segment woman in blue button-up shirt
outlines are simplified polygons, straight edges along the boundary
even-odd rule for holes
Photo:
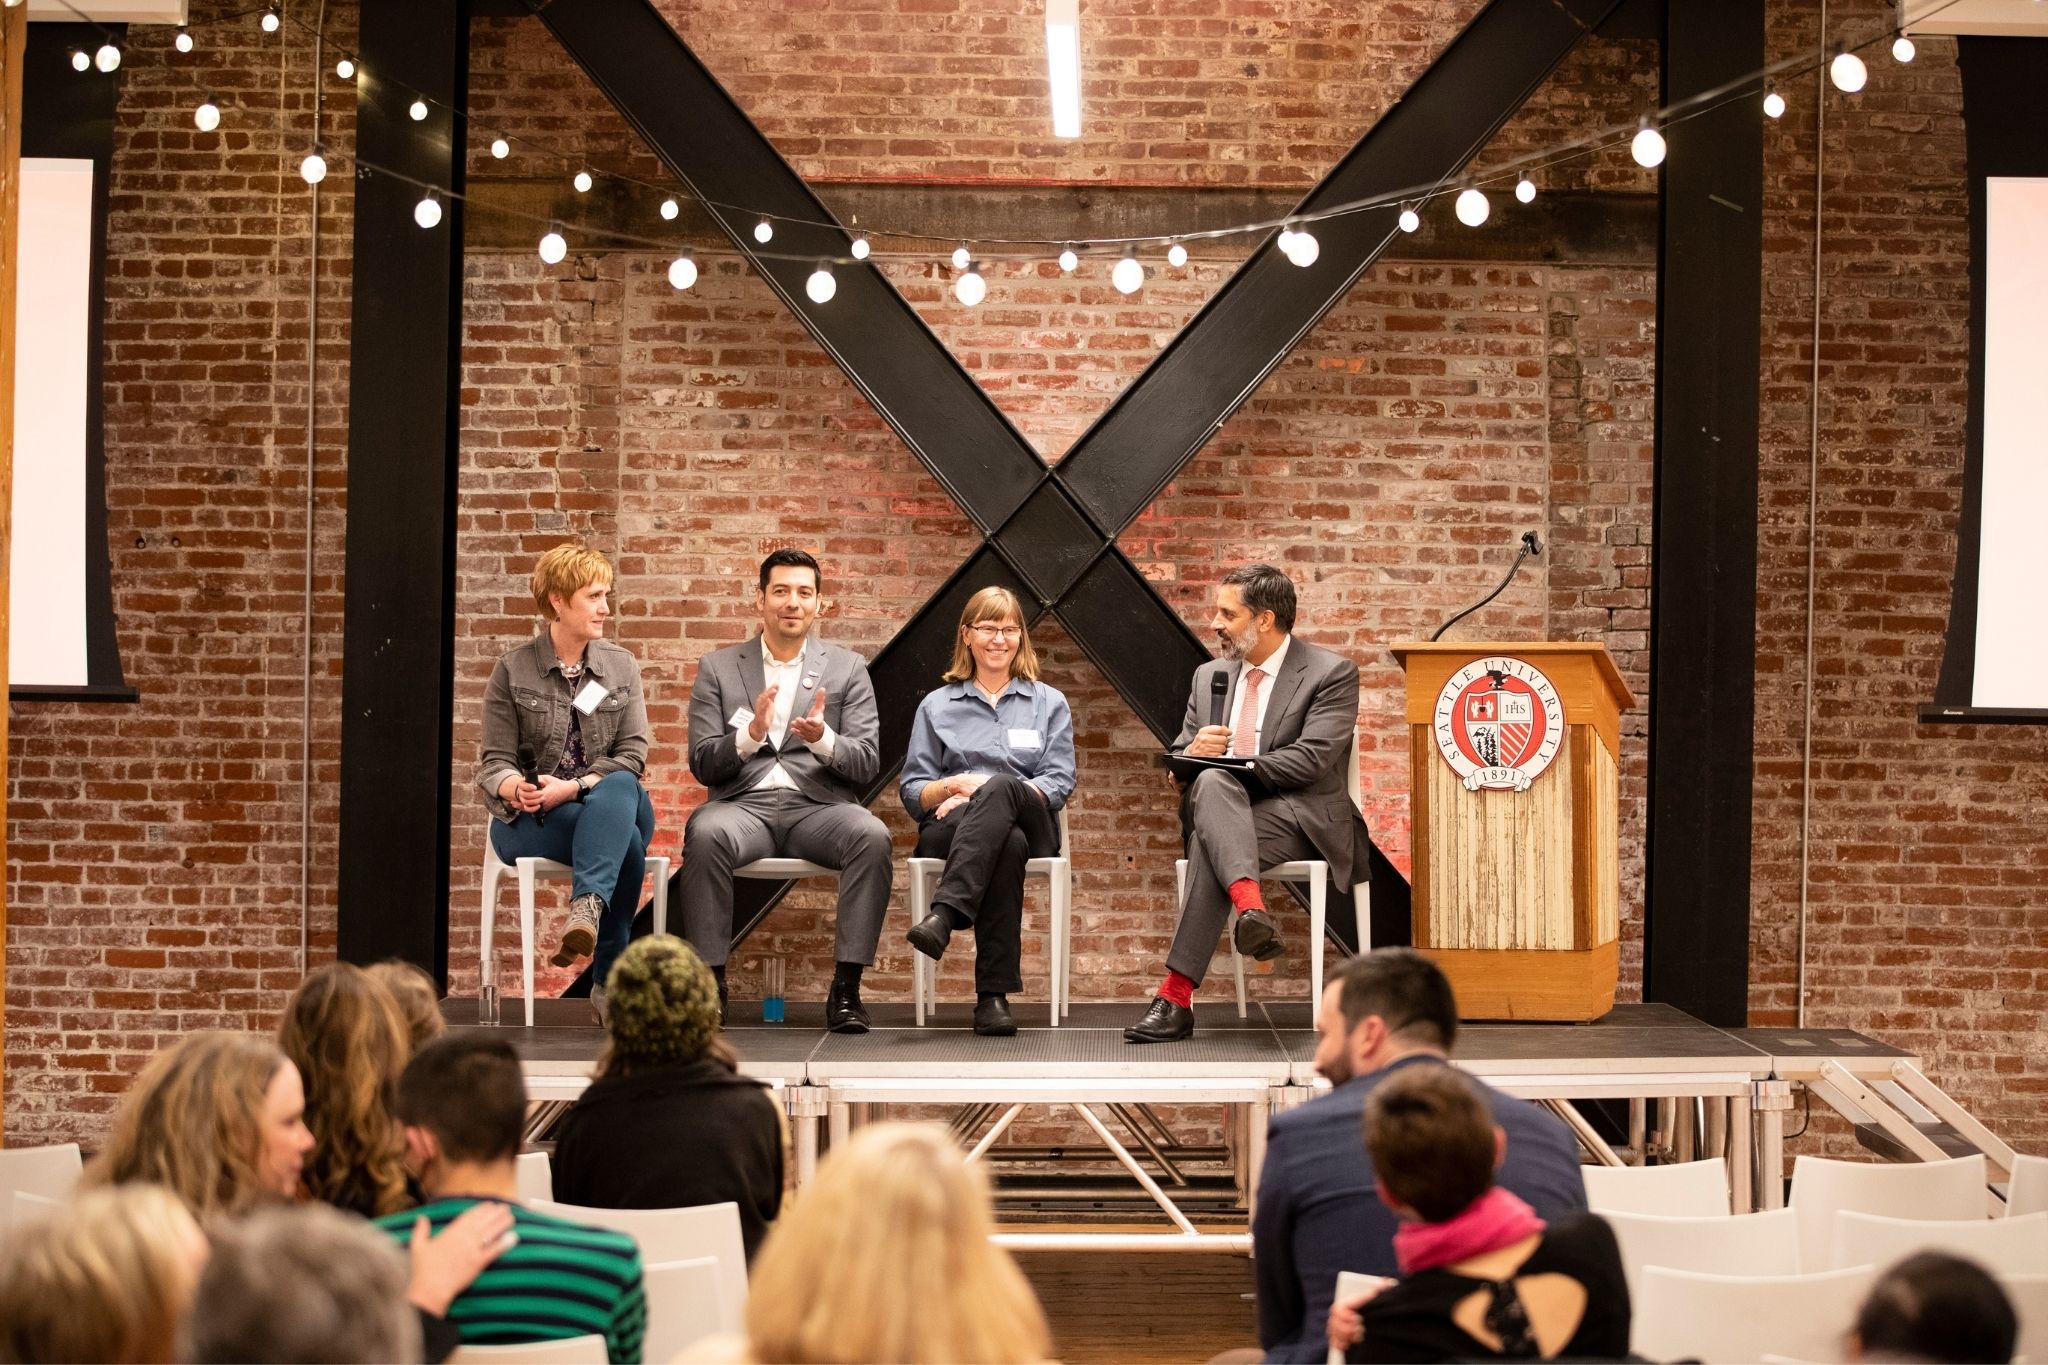
[[[977,939],[975,1032],[990,1035],[1015,1034],[1006,995],[1021,989],[1019,966],[1025,862],[1060,852],[1055,814],[1068,800],[1076,778],[1069,703],[1060,691],[1038,680],[1038,666],[1015,594],[992,586],[975,593],[962,613],[954,657],[944,684],[921,701],[902,773],[900,797],[920,826],[916,855],[947,860],[929,914],[908,931],[913,948],[936,960],[942,957],[954,931],[972,926]]]

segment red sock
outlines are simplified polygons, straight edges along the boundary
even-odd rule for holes
[[[1156,994],[1161,998],[1182,1008],[1191,1009],[1195,984],[1192,979],[1177,971],[1170,971]]]
[[[1255,879],[1244,878],[1231,883],[1226,890],[1236,913],[1265,909],[1259,884]]]

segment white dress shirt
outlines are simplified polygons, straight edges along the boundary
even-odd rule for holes
[[[763,643],[764,686],[776,686],[776,696],[766,735],[758,741],[751,737],[751,724],[740,727],[735,740],[737,752],[743,760],[749,758],[772,739],[779,751],[787,733],[800,685],[807,648],[788,662],[777,661]],[[780,763],[776,761],[749,790],[797,789],[796,783]],[[807,743],[807,747],[823,762],[830,762],[836,735],[828,724],[819,740]]]
[[[1237,683],[1231,694],[1223,723],[1234,731],[1225,756],[1249,756],[1238,754],[1235,744],[1235,730],[1248,673],[1252,667],[1257,667],[1263,674],[1255,704],[1255,753],[1263,750],[1263,726],[1274,689],[1274,684],[1286,656],[1292,638],[1284,635],[1282,641],[1264,661],[1257,665],[1246,664],[1240,671]]]

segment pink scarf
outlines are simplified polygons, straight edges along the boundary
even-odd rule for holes
[[[1441,1223],[1402,1223],[1392,1241],[1400,1271],[1403,1276],[1481,1255],[1543,1231],[1546,1225],[1525,1201],[1497,1185],[1458,1214]]]

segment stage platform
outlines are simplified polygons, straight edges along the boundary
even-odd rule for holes
[[[1197,1003],[1195,1037],[1180,1043],[1134,1046],[1120,1032],[1143,1012],[1143,1001],[1076,1004],[1060,1028],[1032,1027],[1027,1008],[1014,1038],[980,1038],[971,1033],[971,1005],[948,1003],[918,1028],[910,1004],[870,1003],[875,1029],[863,1036],[824,1033],[821,1004],[790,1004],[785,1024],[761,1023],[756,1002],[737,1002],[727,1036],[744,1071],[775,1088],[792,1121],[799,1183],[810,1178],[823,1138],[836,1141],[881,1105],[959,1106],[975,1156],[985,1152],[1026,1107],[1071,1108],[1159,1205],[1178,1231],[1158,1238],[1122,1236],[1114,1244],[1242,1249],[1249,1235],[1198,1230],[1106,1123],[1158,1105],[1221,1105],[1240,1191],[1248,1213],[1271,1114],[1307,1101],[1326,1085],[1313,1068],[1316,1040],[1307,1003],[1253,1003],[1242,1019],[1228,1000]],[[1490,1084],[1553,1108],[1578,1133],[1590,1159],[1610,1165],[1641,1161],[1659,1135],[1667,1153],[1725,1158],[1738,1211],[1781,1202],[1782,1118],[1792,1084],[1885,1084],[1902,1070],[1919,1075],[1912,1056],[1848,1030],[1721,1029],[1662,1004],[1626,1004],[1590,1025],[1475,1023],[1461,1028],[1453,1060]],[[534,1028],[523,1027],[520,1002],[502,1001],[498,1026],[478,1025],[475,1000],[451,998],[442,1005],[452,1028],[499,1031],[519,1050],[535,1101],[571,1101],[585,1086],[604,1039],[584,1000],[539,1000]],[[1607,1142],[1568,1100],[1627,1100],[1631,1128],[1626,1143]],[[1041,1242],[1022,1235],[1004,1239],[1027,1247]]]

